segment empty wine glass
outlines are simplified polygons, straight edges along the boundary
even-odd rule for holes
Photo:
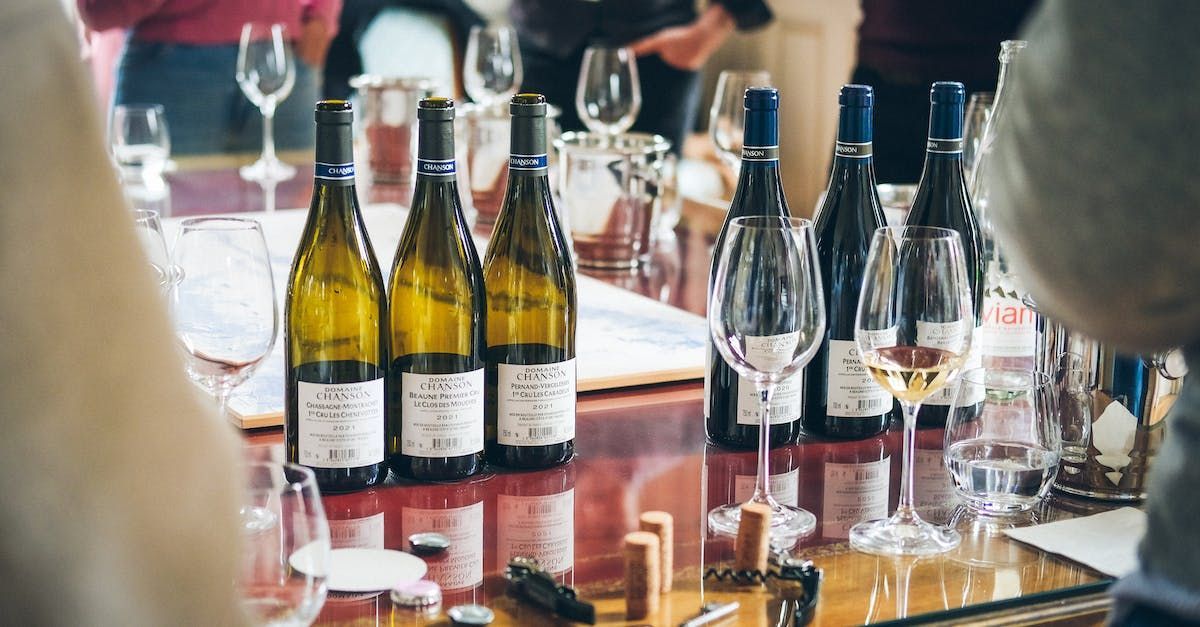
[[[730,222],[727,240],[716,271],[708,311],[709,331],[722,358],[737,372],[754,383],[760,400],[760,420],[757,474],[754,493],[749,502],[766,504],[771,508],[770,535],[772,545],[786,547],[815,528],[815,517],[805,510],[777,502],[769,493],[769,439],[771,395],[777,383],[797,373],[814,356],[826,326],[820,272],[817,262],[815,238],[810,220],[780,217],[756,216],[736,218]],[[711,531],[735,536],[740,522],[740,503],[713,508],[708,517]]]
[[[327,591],[326,581],[331,555],[330,534],[319,491],[312,471],[299,465],[273,462],[251,462],[246,467],[246,488],[239,513],[242,539],[241,566],[236,583],[243,607],[256,624],[281,627],[306,626],[314,621],[325,602]]]
[[[771,84],[770,73],[761,70],[749,71],[733,71],[727,70],[720,73],[709,114],[709,135],[719,159],[736,173],[740,167],[745,118],[744,95],[747,88],[754,86],[767,86]]]
[[[589,46],[584,54],[577,86],[575,105],[580,119],[591,132],[616,136],[626,131],[634,124],[642,103],[636,58],[628,47]]]
[[[159,213],[151,210],[134,210],[133,215],[137,236],[148,259],[155,278],[160,288],[165,292],[173,286],[178,276],[175,267],[171,262],[164,235]]]
[[[123,182],[157,188],[163,187],[162,178],[170,152],[170,138],[164,108],[160,105],[118,104],[113,106],[109,122],[109,140],[113,156],[121,172]]]
[[[856,317],[856,343],[862,361],[875,380],[901,403],[904,420],[904,439],[900,497],[896,513],[889,518],[860,522],[850,529],[850,546],[868,553],[892,555],[926,555],[949,551],[961,540],[955,531],[923,521],[915,512],[913,483],[916,416],[924,400],[954,380],[968,357],[975,320],[965,265],[961,238],[955,230],[927,227],[887,227],[876,230],[871,241]]]
[[[187,366],[189,376],[217,399],[223,413],[230,391],[250,377],[274,345],[278,320],[276,300],[269,256],[261,228],[256,220],[231,218],[195,218],[182,221],[175,245],[174,260],[180,276],[171,293],[171,304],[178,337],[188,357]]]
[[[236,69],[236,80],[243,93],[263,114],[263,147],[261,156],[255,163],[241,168],[239,172],[243,179],[254,181],[290,179],[296,174],[295,168],[280,161],[276,155],[273,134],[274,117],[278,104],[287,98],[295,83],[296,73],[292,49],[284,24],[245,23],[242,27]]]
[[[1051,378],[1046,374],[1030,370],[977,368],[963,373],[947,418],[944,455],[958,494],[974,509],[992,513],[1004,513],[1028,510],[1038,503],[1048,492],[1056,474],[1062,449],[1054,389]]]
[[[986,126],[992,109],[995,94],[991,92],[973,92],[970,97],[965,113],[964,124],[963,169],[968,181],[972,181],[975,162]]]
[[[517,93],[523,79],[522,62],[516,34],[513,28],[503,25],[490,25],[484,27],[476,26],[471,29],[464,57],[463,80],[465,90],[473,101],[485,106],[507,100]]]

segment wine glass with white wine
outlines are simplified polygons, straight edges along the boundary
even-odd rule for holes
[[[891,517],[857,523],[850,531],[851,547],[868,553],[888,555],[931,555],[951,550],[961,541],[956,531],[921,520],[914,507],[913,474],[916,417],[923,401],[955,379],[968,357],[975,320],[960,234],[948,229],[925,227],[887,227],[876,230],[871,241],[856,317],[856,343],[861,359],[873,378],[901,404],[904,421],[903,469],[898,509]]]

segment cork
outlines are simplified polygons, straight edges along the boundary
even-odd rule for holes
[[[659,607],[660,585],[660,552],[658,536],[649,532],[639,531],[626,534],[624,541],[625,574],[626,620],[642,620],[656,613]]]
[[[738,571],[752,571],[766,572],[767,567],[770,542],[769,538],[771,510],[768,505],[760,503],[746,503],[740,507],[741,517],[735,544],[735,554],[734,569]]]
[[[664,594],[668,593],[672,590],[673,568],[673,518],[670,513],[662,511],[649,511],[641,514],[639,521],[639,530],[652,533],[658,537],[660,549],[660,592]]]

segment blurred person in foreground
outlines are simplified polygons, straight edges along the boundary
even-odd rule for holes
[[[523,90],[545,94],[549,102],[563,109],[559,122],[564,130],[582,130],[583,126],[575,110],[575,94],[584,52],[589,44],[600,40],[610,45],[628,45],[637,56],[642,102],[641,110],[631,130],[661,134],[672,141],[674,152],[679,152],[688,133],[693,129],[699,101],[700,70],[735,29],[750,30],[764,26],[774,18],[765,0],[710,0],[699,14],[693,0],[514,0],[509,13],[519,36],[523,67]]]
[[[262,115],[240,90],[235,78],[239,44],[243,23],[283,23],[292,43],[295,62],[295,83],[289,96],[278,105],[274,136],[278,149],[305,149],[313,146],[312,105],[319,97],[319,71],[337,27],[342,0],[75,0],[82,20],[91,30],[100,31],[117,28],[129,28],[129,36],[117,63],[113,104],[162,104],[171,129],[172,154],[204,154],[257,151],[262,145]]]
[[[1168,435],[1151,471],[1147,500],[1148,528],[1139,548],[1140,568],[1113,586],[1115,625],[1200,624],[1200,506],[1192,497],[1200,484],[1200,264],[1200,180],[1195,172],[1197,131],[1200,127],[1200,88],[1179,69],[1200,67],[1200,4],[1181,0],[1146,3],[1096,3],[1083,0],[1049,0],[1034,13],[1023,37],[1030,42],[1014,80],[1014,100],[998,136],[997,154],[990,170],[997,235],[1030,292],[1047,315],[1069,327],[1131,353],[1145,353],[1182,345],[1191,373],[1167,418]]]
[[[166,311],[105,152],[101,130],[90,106],[92,96],[75,34],[59,3],[42,0],[4,0],[0,5],[0,81],[19,101],[0,121],[0,159],[6,180],[0,191],[0,428],[0,622],[15,625],[227,625],[243,623],[232,583],[238,567],[238,471],[235,436],[185,376]]]

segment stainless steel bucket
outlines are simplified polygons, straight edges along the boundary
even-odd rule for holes
[[[1054,487],[1064,493],[1114,501],[1138,501],[1145,497],[1145,481],[1165,435],[1165,417],[1180,391],[1186,368],[1179,350],[1142,357],[1125,355],[1040,315],[1037,348],[1038,369],[1055,375],[1063,440],[1063,453]]]

